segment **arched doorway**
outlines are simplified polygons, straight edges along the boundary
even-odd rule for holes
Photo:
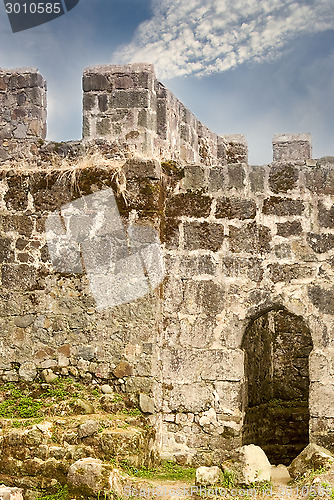
[[[313,346],[310,332],[302,318],[281,308],[270,310],[257,317],[250,322],[245,332],[242,344],[245,355],[245,375],[246,383],[245,406],[245,414],[243,430],[243,444],[249,444],[253,443],[260,446],[264,450],[272,464],[282,463],[288,465],[309,442],[309,372],[308,359]]]

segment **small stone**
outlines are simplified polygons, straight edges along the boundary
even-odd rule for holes
[[[79,426],[78,433],[78,437],[81,438],[87,437],[92,435],[98,432],[99,427],[99,423],[97,421],[93,420],[89,420]]]
[[[76,378],[78,377],[78,371],[76,367],[74,366],[70,366],[68,369],[69,374]]]
[[[57,361],[53,359],[46,359],[40,363],[40,367],[44,369],[47,369],[58,366],[57,365]]]
[[[51,369],[44,369],[42,372],[42,377],[45,382],[49,384],[55,381],[58,377]]]
[[[94,407],[91,403],[87,402],[85,402],[79,399],[75,403],[76,408],[82,412],[82,414],[91,414],[95,413],[95,411]]]
[[[84,458],[77,461],[70,466],[68,474],[67,481],[71,491],[75,492],[77,491],[85,497],[97,496],[101,491],[105,492],[109,491],[110,486],[108,481],[110,472],[101,460],[96,459],[88,457],[90,458]]]
[[[301,476],[305,473],[309,471],[314,470],[321,468],[326,468],[333,464],[334,464],[334,458],[332,453],[328,450],[324,448],[313,443],[310,443],[292,462],[288,468],[289,473],[292,478],[296,479]]]
[[[105,384],[101,386],[101,391],[105,394],[113,394],[114,391],[113,390],[110,385],[106,384]]]
[[[16,382],[19,380],[19,376],[17,372],[14,370],[7,370],[9,371],[5,371],[2,377],[3,381],[6,382]]]
[[[14,488],[3,485],[0,485],[0,498],[3,500],[23,500],[23,490],[18,488]]]
[[[32,362],[29,362],[29,361],[22,364],[19,369],[19,377],[23,380],[28,382],[33,381],[37,374],[37,372],[36,365]]]
[[[196,469],[196,485],[203,486],[207,486],[216,484],[220,481],[222,473],[218,466],[206,467],[203,466]]]
[[[25,328],[31,325],[34,321],[34,316],[30,315],[26,315],[24,316],[18,316],[14,319],[14,323],[16,326],[21,328]]]
[[[139,404],[140,408],[143,412],[144,413],[149,413],[153,414],[155,411],[155,409],[154,400],[150,397],[144,393],[140,393],[139,396]]]
[[[132,369],[131,365],[127,362],[125,361],[121,361],[116,367],[113,372],[114,376],[118,378],[123,378],[123,377],[132,375]]]
[[[105,363],[99,363],[95,371],[95,373],[96,377],[104,379],[108,379],[109,375],[109,365]]]
[[[62,354],[59,354],[58,357],[58,366],[61,367],[67,367],[69,364],[69,358]]]

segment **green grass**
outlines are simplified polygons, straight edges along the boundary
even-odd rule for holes
[[[327,472],[330,467],[330,466],[326,467],[320,467],[317,469],[312,469],[307,472],[307,473],[302,475],[293,481],[292,480],[292,484],[299,485],[305,484],[306,485],[312,483],[315,477],[316,477],[326,472]]]
[[[68,489],[66,485],[64,486],[58,486],[58,490],[57,492],[53,494],[49,494],[38,497],[36,500],[67,500],[68,496]]]
[[[222,476],[222,486],[226,488],[233,488],[235,484],[235,472],[233,471],[228,470],[224,470]]]
[[[327,492],[328,490],[329,498],[332,500],[334,500],[334,489],[331,485],[326,482],[322,482],[321,485]]]
[[[126,415],[135,417],[138,416],[143,416],[143,413],[137,408],[129,409],[125,408],[120,412]]]
[[[21,392],[18,388],[14,387],[10,392],[9,396],[0,403],[0,416],[7,418],[35,418],[41,416],[40,410],[42,406],[42,402],[34,399],[23,392]]]
[[[0,403],[0,418],[16,419],[12,426],[17,428],[24,425],[16,420],[18,419],[36,419],[44,416],[57,415],[58,409],[57,405],[64,403],[68,405],[69,414],[73,405],[78,398],[89,401],[93,403],[100,397],[100,392],[98,388],[88,387],[74,381],[70,378],[58,378],[53,383],[44,385],[36,383],[32,384],[16,383],[18,384],[10,383],[0,385],[0,394],[2,400]]]
[[[121,463],[122,468],[130,475],[138,477],[147,479],[168,480],[182,480],[189,481],[195,479],[195,475],[196,469],[191,467],[180,466],[174,462],[168,461],[164,461],[161,465],[154,468],[149,468],[143,467],[137,468],[129,465],[125,462]]]

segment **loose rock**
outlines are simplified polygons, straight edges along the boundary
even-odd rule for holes
[[[291,477],[294,479],[298,478],[306,472],[313,469],[318,469],[321,467],[325,468],[329,466],[334,463],[334,458],[331,452],[324,448],[313,443],[310,443],[292,462],[288,468]]]
[[[264,452],[260,447],[253,444],[243,446],[232,451],[228,460],[224,461],[222,465],[223,471],[227,470],[234,473],[235,479],[235,484],[244,485],[249,485],[253,483],[265,481],[270,481],[271,475],[271,465],[267,457]]]
[[[82,424],[81,424],[78,430],[78,437],[81,438],[87,437],[92,435],[98,432],[99,427],[99,423],[93,420],[89,420]]]
[[[222,474],[222,473],[219,467],[215,466],[211,467],[207,467],[203,466],[196,469],[196,485],[203,486],[207,486],[216,484],[220,481]]]

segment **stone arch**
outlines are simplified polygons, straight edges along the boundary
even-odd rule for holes
[[[250,320],[245,330],[241,346],[245,354],[245,376],[243,444],[253,443],[262,447],[266,453],[271,463],[276,464],[282,463],[289,464],[309,442],[309,355],[313,348],[311,333],[303,318],[291,312],[283,306],[273,306],[259,313]]]

